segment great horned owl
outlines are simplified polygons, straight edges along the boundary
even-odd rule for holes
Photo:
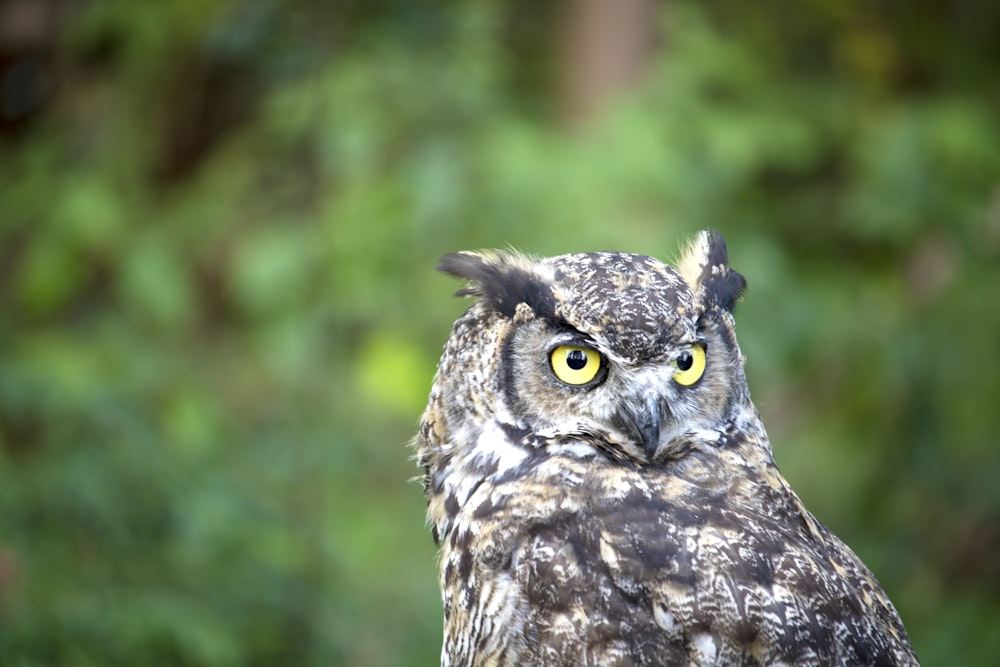
[[[440,575],[444,612],[443,665],[470,667],[484,665],[917,665],[900,617],[874,577],[853,552],[806,509],[775,466],[768,438],[748,391],[731,309],[745,287],[744,277],[729,268],[725,243],[717,232],[701,232],[674,269],[650,257],[613,252],[567,255],[537,261],[515,253],[461,253],[444,256],[440,269],[470,282],[459,294],[479,299],[455,324],[442,356],[415,444],[434,538],[440,546]]]

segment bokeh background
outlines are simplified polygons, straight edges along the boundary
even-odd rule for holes
[[[1000,648],[1000,5],[995,2],[592,0],[342,0],[0,0],[0,664],[18,666],[434,665],[441,625],[433,544],[423,524],[423,501],[408,448],[450,323],[466,305],[450,295],[459,285],[433,270],[439,255],[459,249],[513,246],[537,254],[618,248],[671,259],[683,239],[704,226],[722,230],[751,289],[736,313],[752,389],[770,431],[778,464],[812,510],[861,554],[894,599],[925,665],[993,665]]]

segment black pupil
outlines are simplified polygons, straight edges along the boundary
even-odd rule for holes
[[[584,368],[587,364],[587,356],[585,352],[581,350],[572,350],[567,353],[566,360],[567,365],[570,369],[578,371]]]
[[[677,368],[682,371],[687,371],[692,367],[693,363],[693,355],[689,352],[683,352],[677,361]]]

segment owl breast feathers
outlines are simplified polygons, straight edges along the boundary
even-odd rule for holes
[[[876,580],[855,554],[807,511],[776,468],[767,435],[749,395],[731,309],[746,285],[742,276],[729,268],[726,245],[716,232],[702,232],[674,268],[648,257],[612,252],[569,255],[537,260],[511,253],[459,253],[443,257],[441,269],[469,282],[458,294],[478,299],[455,324],[443,353],[415,444],[424,479],[429,523],[441,550],[440,573],[444,612],[443,665],[467,667],[485,665],[917,665],[899,616]]]

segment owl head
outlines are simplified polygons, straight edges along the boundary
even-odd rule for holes
[[[455,457],[478,461],[482,466],[502,466],[506,451],[513,460],[518,447],[560,451],[577,456],[598,456],[639,465],[653,464],[677,453],[696,437],[716,437],[749,402],[741,356],[734,333],[732,307],[745,288],[745,278],[729,268],[725,241],[717,232],[701,232],[686,249],[675,269],[647,256],[612,251],[532,259],[516,253],[464,252],[443,256],[440,269],[469,282],[458,294],[479,299],[456,323],[441,360],[419,438],[426,442],[421,457],[430,466]]]

